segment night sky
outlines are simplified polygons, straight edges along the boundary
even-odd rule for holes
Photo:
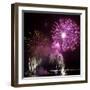
[[[68,17],[69,17],[75,21],[79,24],[80,24],[80,15],[70,15],[56,14],[42,13],[44,14],[38,13],[27,13],[29,12],[26,13],[25,11],[24,16],[24,36],[29,37],[30,37],[29,34],[29,32],[33,32],[34,30],[38,30],[44,33],[45,35],[50,36],[50,32],[52,28],[53,23],[59,19],[59,18]]]

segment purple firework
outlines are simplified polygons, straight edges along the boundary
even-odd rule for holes
[[[64,52],[68,50],[71,50],[72,51],[76,49],[80,44],[80,27],[75,21],[70,18],[60,18],[58,21],[54,22],[52,29],[52,36],[53,42],[52,47],[55,48],[57,48],[61,53],[63,51]]]

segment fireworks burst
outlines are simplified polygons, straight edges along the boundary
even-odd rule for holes
[[[53,29],[52,32],[52,36],[53,42],[52,46],[54,47],[58,46],[56,45],[59,44],[58,47],[60,45],[59,49],[62,53],[62,50],[64,52],[68,50],[74,51],[72,50],[74,50],[79,46],[80,42],[80,27],[75,21],[70,18],[61,18],[56,22],[54,22],[52,29]]]

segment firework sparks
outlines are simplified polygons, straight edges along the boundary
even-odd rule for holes
[[[62,38],[64,39],[66,37],[66,33],[63,32],[61,35]]]
[[[76,49],[77,47],[78,45],[79,47],[80,42],[79,44],[80,40],[80,30],[79,26],[76,22],[69,18],[61,18],[63,19],[59,19],[59,21],[55,22],[52,28],[53,29],[52,32],[52,36],[53,42],[58,42],[59,45],[58,46],[60,45],[60,49],[59,47],[60,51],[66,52],[65,51],[69,50],[73,50],[72,51]]]

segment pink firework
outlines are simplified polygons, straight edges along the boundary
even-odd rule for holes
[[[70,18],[63,18],[59,19],[56,23],[55,21],[52,28],[52,35],[53,43],[57,43],[55,44],[51,45],[54,47],[53,45],[57,45],[58,42],[59,43],[58,47],[60,45],[59,51],[63,52],[62,51],[64,52],[68,50],[71,50],[72,51],[76,49],[80,44],[80,27],[75,21]]]

